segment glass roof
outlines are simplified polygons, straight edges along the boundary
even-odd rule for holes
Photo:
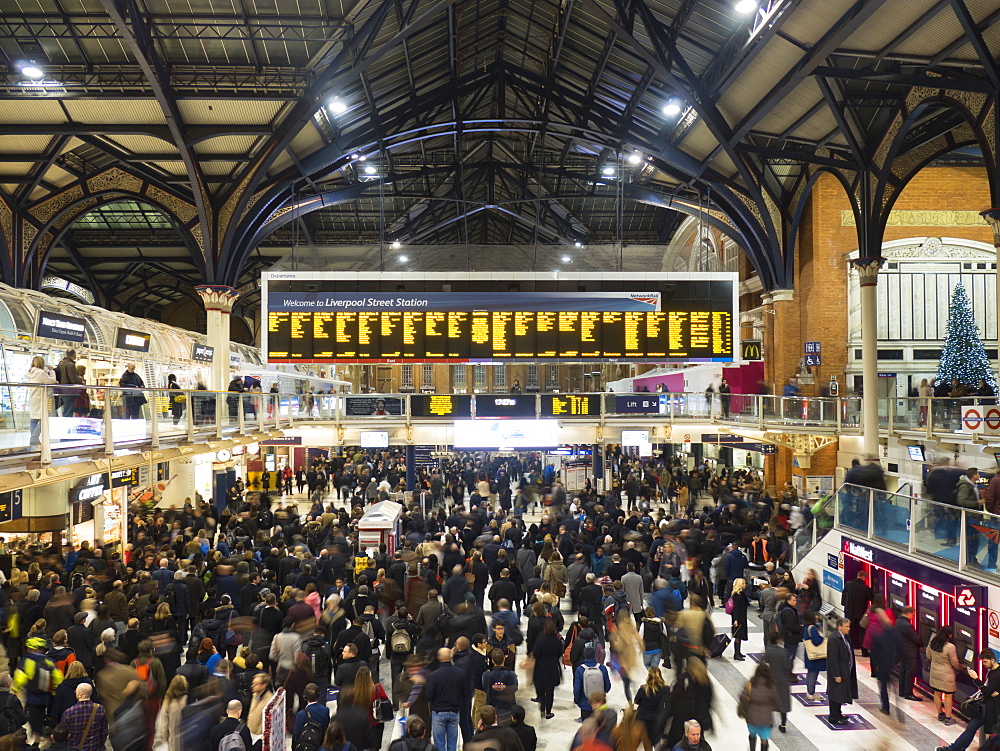
[[[104,204],[83,215],[73,224],[76,229],[166,229],[172,228],[172,224],[164,213],[146,204],[132,200],[124,200]]]

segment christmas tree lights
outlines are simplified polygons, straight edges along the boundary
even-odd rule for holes
[[[960,281],[954,288],[949,308],[949,314],[946,331],[946,337],[937,374],[937,380],[949,383],[955,378],[962,384],[973,389],[978,387],[979,380],[983,378],[996,394],[996,380],[982,342],[979,330],[976,324],[970,302],[963,285]]]

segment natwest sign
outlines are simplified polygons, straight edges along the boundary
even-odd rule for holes
[[[858,543],[845,539],[844,542],[844,551],[848,554],[866,561],[870,563],[874,562],[874,553],[872,549]]]

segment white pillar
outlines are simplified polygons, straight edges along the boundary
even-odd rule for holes
[[[173,507],[179,510],[183,508],[185,498],[190,498],[192,505],[194,504],[195,476],[193,458],[170,459],[169,466],[169,483],[163,493],[159,504],[162,509]]]
[[[853,263],[859,275],[861,304],[862,350],[863,426],[864,450],[867,455],[878,456],[879,443],[877,330],[877,290],[878,274],[882,264],[881,259],[859,259]]]
[[[231,287],[223,285],[202,285],[195,288],[204,303],[207,315],[206,331],[208,342],[214,349],[210,381],[207,386],[210,391],[225,391],[230,381],[230,317],[233,305],[239,295],[239,291]]]
[[[993,208],[981,212],[981,215],[992,228],[994,240],[994,244],[997,254],[997,269],[995,273],[996,295],[996,311],[998,318],[997,324],[998,328],[998,342],[1000,342],[1000,208]],[[1000,384],[1000,377],[998,377],[998,384]]]

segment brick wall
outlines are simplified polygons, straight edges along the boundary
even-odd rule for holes
[[[770,387],[779,391],[786,378],[796,373],[805,340],[821,342],[822,366],[814,368],[815,384],[801,386],[804,395],[818,395],[831,374],[837,374],[842,394],[846,393],[844,373],[847,362],[847,256],[858,248],[857,227],[843,225],[842,212],[851,208],[842,185],[831,175],[823,175],[814,186],[804,213],[797,240],[793,301],[773,303],[774,315],[765,315],[765,377]],[[990,206],[991,198],[985,169],[965,166],[941,166],[925,168],[909,183],[894,206],[894,210],[927,211],[954,210],[978,212]],[[885,230],[884,241],[930,236],[963,238],[992,244],[992,233],[987,225],[969,226],[890,226]],[[791,453],[779,448],[779,454],[768,458],[766,469],[769,484],[780,486],[790,479],[792,468]],[[802,474],[834,474],[835,450],[821,452],[823,465],[830,465],[829,470],[818,471],[815,466]]]

